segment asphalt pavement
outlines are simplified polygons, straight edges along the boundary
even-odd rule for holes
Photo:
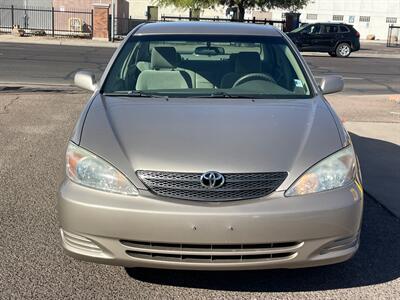
[[[89,70],[95,72],[99,78],[116,48],[106,47],[89,47],[58,45],[0,42],[0,86],[5,83],[14,84],[42,84],[72,85],[74,73],[80,70]],[[400,94],[400,58],[388,55],[380,59],[376,44],[372,52],[373,46],[369,46],[352,57],[345,59],[333,58],[325,54],[314,56],[306,55],[305,57],[314,74],[318,78],[328,74],[339,74],[345,77],[345,93],[354,95],[361,94]],[[359,57],[363,52],[376,53],[374,57]],[[390,53],[400,53],[400,49],[391,49]],[[385,53],[390,50],[382,49]],[[381,45],[378,49],[385,47]]]
[[[131,269],[81,262],[68,257],[62,253],[56,213],[56,195],[58,186],[63,176],[65,147],[79,113],[87,100],[88,94],[69,89],[55,91],[51,89],[36,90],[22,89],[3,91],[0,97],[0,217],[0,299],[53,299],[57,298],[78,299],[229,299],[269,299],[400,299],[400,220],[367,195],[365,201],[365,207],[360,250],[350,261],[336,265],[307,269],[234,272],[167,271]]]
[[[233,299],[400,299],[400,219],[367,194],[365,198],[365,208],[360,250],[353,259],[343,264],[307,269],[234,272],[203,272],[127,269],[77,261],[64,255],[61,248],[56,212],[56,193],[63,176],[65,150],[69,136],[89,94],[71,87],[73,75],[77,70],[91,70],[100,76],[115,49],[103,47],[86,47],[32,44],[0,43],[0,264],[0,299],[52,299],[57,298],[82,299],[156,299],[160,298]],[[360,126],[361,122],[395,124],[400,122],[394,113],[399,112],[399,105],[384,95],[400,94],[400,63],[398,58],[352,57],[345,59],[307,55],[306,59],[316,76],[338,73],[345,76],[346,86],[344,93],[331,96],[329,100],[342,118],[354,126]],[[376,152],[389,147],[381,141],[353,135],[353,140]],[[28,83],[31,88],[20,88]]]

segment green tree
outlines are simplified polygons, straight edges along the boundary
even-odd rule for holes
[[[237,7],[238,11],[238,17],[239,21],[244,21],[245,9],[250,8],[271,9],[276,8],[285,9],[291,11],[291,12],[296,11],[302,8],[307,4],[309,0],[157,0],[158,4],[163,6],[168,5],[173,5],[177,7],[184,8],[194,9],[205,8],[209,8],[219,4],[221,5],[225,5],[229,7]]]
[[[216,4],[218,4],[218,0],[158,0],[156,1],[159,5],[163,6],[172,5],[179,8],[192,9],[208,8],[212,7]]]

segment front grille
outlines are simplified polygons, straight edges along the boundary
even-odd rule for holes
[[[190,244],[168,243],[133,241],[120,240],[121,244],[127,247],[126,253],[133,258],[162,261],[205,263],[222,263],[231,262],[235,263],[246,262],[260,262],[274,260],[291,259],[297,255],[297,251],[303,244],[303,242],[287,242],[271,243],[249,244]]]
[[[253,173],[238,173],[222,174],[225,178],[225,183],[222,187],[214,189],[209,189],[201,185],[200,180],[202,174],[198,173],[179,173],[169,172],[147,171],[137,171],[137,175],[141,180],[149,189],[153,193],[157,195],[166,197],[189,200],[216,201],[220,201],[239,200],[257,198],[265,196],[276,190],[287,177],[287,172]]]

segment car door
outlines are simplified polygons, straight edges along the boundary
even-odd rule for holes
[[[320,35],[319,33],[318,41],[318,45],[320,49],[320,51],[333,51],[335,47],[339,32],[339,26],[335,24],[324,24],[326,25],[322,25]]]
[[[300,33],[303,41],[301,46],[301,50],[304,51],[319,51],[318,42],[321,26],[320,24],[312,24],[308,26]]]

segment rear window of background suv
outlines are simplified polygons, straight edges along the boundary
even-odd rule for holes
[[[343,26],[340,26],[340,32],[342,33],[346,33],[350,32],[349,28],[345,26],[341,25]]]

